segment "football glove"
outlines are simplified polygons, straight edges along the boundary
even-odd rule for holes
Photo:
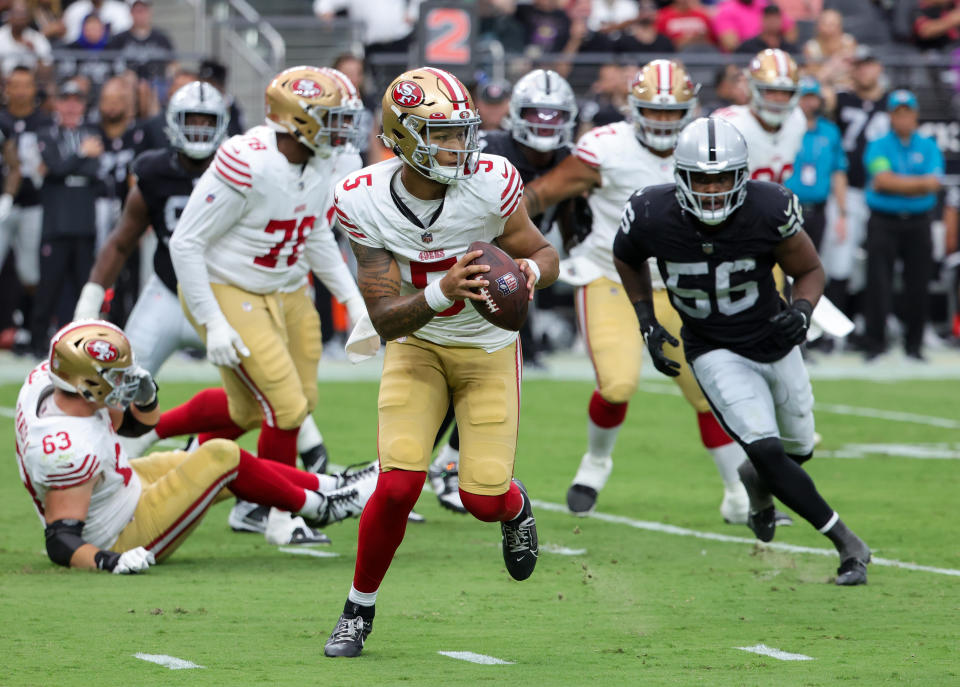
[[[812,304],[803,298],[792,303],[789,307],[770,319],[770,321],[774,326],[773,336],[776,342],[786,347],[792,347],[803,343],[806,339],[806,335],[810,325],[813,308]]]
[[[111,572],[114,574],[132,574],[141,572],[147,570],[150,565],[156,564],[156,560],[153,553],[142,547],[138,547],[121,554],[115,566]]]
[[[668,343],[673,346],[679,346],[680,342],[667,331],[655,318],[652,303],[648,301],[638,301],[633,304],[639,320],[641,332],[656,369],[666,376],[675,377],[680,375],[681,364],[667,357],[663,350],[664,343]]]
[[[141,409],[151,406],[155,406],[158,387],[151,373],[143,367],[137,366],[133,373],[140,381],[132,402]]]
[[[99,318],[105,294],[105,290],[102,285],[92,282],[87,282],[83,287],[75,307],[74,320],[91,319]]]
[[[210,362],[218,366],[237,367],[241,361],[240,356],[246,357],[250,355],[250,351],[246,348],[241,337],[224,318],[220,317],[206,324],[207,337],[206,342],[207,357]]]

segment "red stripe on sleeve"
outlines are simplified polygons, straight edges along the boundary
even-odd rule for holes
[[[248,188],[252,188],[251,184],[243,182],[233,178],[227,173],[224,170],[218,163],[215,164],[216,172],[227,182],[234,186],[244,187]]]

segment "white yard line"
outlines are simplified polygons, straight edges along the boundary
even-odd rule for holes
[[[549,553],[570,556],[577,556],[587,554],[587,549],[579,548],[575,549],[549,543],[548,543],[540,545],[540,550]]]
[[[657,522],[636,520],[626,517],[597,512],[593,512],[585,517],[610,523],[625,525],[636,529],[728,543],[755,545],[759,544],[764,547],[785,552],[829,556],[837,556],[836,550],[831,549],[822,549],[774,542],[762,544],[757,539],[694,530]],[[960,577],[960,570],[921,565],[873,556],[870,565],[874,565]],[[568,508],[564,505],[536,500],[532,503],[539,509],[560,513],[569,514]]]
[[[779,660],[788,661],[806,661],[815,660],[814,658],[806,655],[786,652],[776,648],[766,646],[765,644],[759,644],[751,647],[734,647],[734,648],[745,651],[774,658]]]
[[[173,670],[177,670],[199,668],[205,667],[187,660],[167,655],[148,654],[139,652],[133,655],[136,658],[163,666]]]
[[[288,547],[284,546],[278,548],[279,551],[296,555],[306,555],[321,558],[328,558],[339,557],[340,553],[329,551],[324,551],[313,549],[297,547]]]
[[[488,665],[514,665],[515,663],[490,656],[472,652],[456,651],[438,651],[438,654],[457,659],[477,664]]]

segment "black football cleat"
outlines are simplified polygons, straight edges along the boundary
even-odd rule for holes
[[[775,526],[793,526],[794,522],[793,518],[788,514],[779,510],[775,510],[774,514]]]
[[[776,514],[773,506],[770,506],[756,513],[752,512],[748,515],[747,524],[759,540],[765,542],[771,542],[774,538],[776,527]]]
[[[372,620],[366,620],[359,615],[351,617],[342,614],[324,646],[324,654],[328,657],[345,657],[352,658],[361,654],[366,638],[372,633]]]
[[[300,455],[305,471],[317,474],[325,474],[328,463],[328,456],[325,444],[321,443],[313,447],[302,452]]]
[[[843,561],[837,571],[837,576],[834,583],[839,586],[853,586],[862,585],[867,583],[867,564],[870,558],[865,562],[854,556]]]
[[[594,510],[598,496],[598,491],[591,487],[579,484],[574,484],[569,487],[566,495],[568,508],[572,514],[579,516],[586,516]]]
[[[523,496],[523,507],[519,515],[511,521],[501,521],[503,558],[508,572],[515,580],[521,581],[529,578],[533,572],[537,562],[539,551],[538,536],[531,503],[524,486],[520,480],[514,479]]]

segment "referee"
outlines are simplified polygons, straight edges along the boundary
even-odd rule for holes
[[[918,108],[916,96],[908,90],[896,90],[889,95],[887,101],[891,130],[885,135],[869,143],[864,155],[864,164],[868,175],[866,201],[871,211],[867,233],[867,300],[865,308],[867,346],[866,359],[871,361],[886,350],[886,318],[891,309],[895,261],[900,258],[903,268],[905,350],[908,357],[923,362],[922,343],[927,314],[927,288],[932,266],[931,214],[936,202],[944,169],[943,157],[934,140],[917,134]]]

